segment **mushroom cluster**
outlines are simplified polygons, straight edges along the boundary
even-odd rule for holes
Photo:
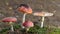
[[[17,18],[13,17],[5,17],[7,18],[3,18],[2,21],[3,22],[8,22],[11,26],[11,30],[14,31],[13,26],[13,22],[16,22],[17,20]]]
[[[32,8],[28,5],[26,4],[20,4],[19,8],[18,6],[18,11],[23,13],[23,17],[22,21],[23,19],[22,24],[22,28],[24,28],[28,31],[30,28],[34,26],[34,23],[33,22],[29,20],[25,21],[25,18],[27,14],[32,14]],[[33,13],[34,16],[41,16],[42,18],[41,25],[41,29],[43,26],[44,18],[48,16],[53,16],[54,14],[53,13],[45,12],[37,12]],[[3,18],[2,21],[3,22],[8,22],[10,24],[12,32],[13,31],[14,31],[13,25],[14,24],[12,23],[17,21],[17,18],[13,17],[5,17],[7,18]],[[12,9],[11,6],[10,9]]]

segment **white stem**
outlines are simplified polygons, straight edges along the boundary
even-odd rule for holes
[[[23,20],[22,23],[26,22],[25,21],[26,12],[23,16]]]
[[[27,28],[27,32],[29,29],[30,28]]]
[[[22,25],[25,21],[25,18],[26,14],[25,12],[23,16]],[[24,26],[21,27],[24,28]]]
[[[42,17],[41,28],[43,28],[44,16]]]
[[[11,21],[10,23],[11,27],[11,31],[14,31],[14,29]]]
[[[29,31],[30,28],[26,28],[26,31]]]

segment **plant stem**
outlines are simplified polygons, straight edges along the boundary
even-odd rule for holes
[[[43,28],[44,16],[42,17],[41,28]]]
[[[28,29],[30,28],[26,28],[26,31],[30,30]]]
[[[29,28],[26,29],[26,34],[28,34]]]
[[[25,21],[26,12],[25,14],[24,12],[23,19],[22,23],[26,22]]]
[[[10,22],[11,30],[12,31],[14,32],[14,28],[13,27],[12,22]]]
[[[25,12],[23,16],[22,25],[25,21],[25,18],[26,14]],[[24,28],[24,26],[21,27]]]

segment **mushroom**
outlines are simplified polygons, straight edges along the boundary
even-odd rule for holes
[[[23,26],[26,28],[27,32],[30,28],[31,27],[35,26],[34,25],[32,21],[25,21],[23,24]]]
[[[13,17],[5,17],[7,18],[3,18],[2,21],[3,22],[8,22],[9,23],[11,27],[11,31],[14,31],[13,26],[13,22],[16,22],[17,20],[17,18]]]
[[[25,18],[26,14],[31,14],[32,12],[32,8],[26,4],[20,4],[19,8],[17,9],[21,12],[24,13],[23,18],[22,24],[23,23],[25,22]]]
[[[42,17],[41,28],[43,27],[44,17],[51,16],[55,15],[53,13],[45,12],[36,12],[32,14],[35,16],[41,16]]]

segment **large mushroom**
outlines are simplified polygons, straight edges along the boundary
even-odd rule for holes
[[[36,12],[32,14],[35,16],[41,16],[42,18],[41,25],[41,29],[43,27],[44,17],[51,16],[53,16],[53,13],[45,12]]]
[[[32,21],[25,21],[23,24],[23,25],[26,29],[28,31],[30,27],[33,27],[34,25]]]
[[[2,21],[3,22],[8,22],[11,26],[11,31],[14,31],[13,26],[13,22],[16,22],[17,20],[17,18],[13,17],[5,17],[7,18],[3,18]]]
[[[23,18],[22,24],[23,23],[25,22],[25,18],[26,14],[31,14],[32,12],[32,8],[26,4],[20,4],[20,6],[18,8],[19,11],[23,13],[24,13]]]

